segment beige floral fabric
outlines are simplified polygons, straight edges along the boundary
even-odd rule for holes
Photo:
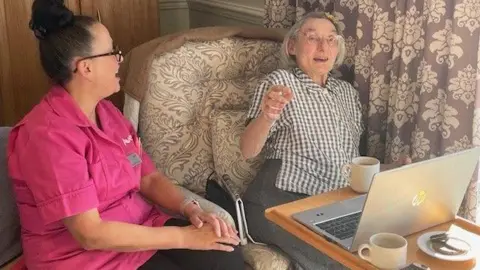
[[[266,0],[265,9],[265,26],[270,27],[290,28],[304,13],[315,10],[322,10],[334,13],[343,24],[347,51],[347,57],[344,65],[337,71],[343,79],[351,82],[358,89],[364,109],[367,132],[363,142],[362,152],[386,162],[396,161],[402,154],[409,154],[414,161],[424,160],[480,145],[479,115],[474,109],[480,107],[480,95],[477,96],[479,72],[480,0],[455,0],[451,1],[435,0],[388,1],[378,0]],[[476,173],[467,192],[460,214],[472,221],[476,221],[478,206],[478,177]]]
[[[142,100],[146,91],[148,91],[149,71],[151,68],[153,59],[175,50],[190,42],[203,42],[214,41],[234,37],[238,37],[256,40],[264,40],[282,42],[286,29],[276,29],[274,30],[262,27],[254,26],[212,26],[210,27],[203,27],[191,29],[156,38],[138,46],[129,51],[120,67],[119,74],[122,79],[120,82],[123,91],[132,98],[138,101]]]
[[[248,243],[243,250],[243,254],[246,262],[256,270],[287,270],[291,269],[290,262],[284,254],[280,250],[276,249],[275,250],[270,247]]]
[[[140,108],[139,130],[142,137],[142,142],[159,169],[163,169],[166,175],[178,183],[197,193],[204,193],[207,178],[214,169],[213,160],[210,115],[213,108],[247,108],[251,93],[259,79],[276,68],[278,64],[278,52],[281,44],[271,41],[262,41],[239,38],[226,38],[218,41],[202,42],[189,42],[179,48],[154,59],[149,74],[149,88],[145,95]]]
[[[240,193],[244,192],[250,182],[252,181],[264,160],[261,155],[253,159],[245,160],[242,156],[240,149],[240,138],[245,129],[246,117],[246,110],[213,110],[211,117],[212,126],[211,130],[212,134],[212,142],[214,166],[216,174],[220,176],[225,174],[229,175],[232,180],[236,185]]]

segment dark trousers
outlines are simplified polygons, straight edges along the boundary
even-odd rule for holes
[[[146,262],[138,270],[219,270],[245,270],[244,260],[239,246],[232,252],[216,251],[204,251],[181,249],[159,250]],[[188,221],[179,219],[171,219],[166,222],[165,226],[178,226],[182,227],[191,225]]]
[[[306,270],[345,270],[346,268],[306,243],[265,218],[265,210],[271,207],[302,199],[307,197],[307,195],[285,191],[280,189],[275,186],[277,175],[281,167],[282,160],[266,160],[253,181],[249,186],[243,196],[244,204],[249,231],[252,237],[256,240],[270,245],[279,249],[291,259],[293,268],[297,270],[301,269]]]

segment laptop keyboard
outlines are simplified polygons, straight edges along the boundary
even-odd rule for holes
[[[325,222],[314,224],[320,229],[325,231],[341,240],[347,239],[354,236],[361,216],[361,211],[356,213],[352,214],[331,220]]]

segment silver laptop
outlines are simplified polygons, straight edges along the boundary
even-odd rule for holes
[[[329,241],[333,242],[352,252],[356,252],[360,244],[367,243],[371,235],[381,232],[390,232],[406,236],[436,225],[450,221],[455,218],[479,160],[480,154],[480,147],[467,150],[381,172],[376,174],[373,179],[368,193],[347,200],[293,214],[292,218],[325,237]]]

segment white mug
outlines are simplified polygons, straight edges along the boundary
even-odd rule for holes
[[[407,262],[407,240],[403,237],[397,234],[389,233],[379,233],[370,237],[369,244],[363,244],[359,247],[358,254],[361,258],[369,262],[380,269],[399,269],[405,266]],[[363,254],[368,249],[368,255]]]
[[[380,171],[380,162],[378,159],[371,157],[357,157],[352,160],[351,164],[345,165],[342,169],[343,174],[349,179],[350,186],[353,190],[359,193],[366,193],[369,189],[374,175]]]

